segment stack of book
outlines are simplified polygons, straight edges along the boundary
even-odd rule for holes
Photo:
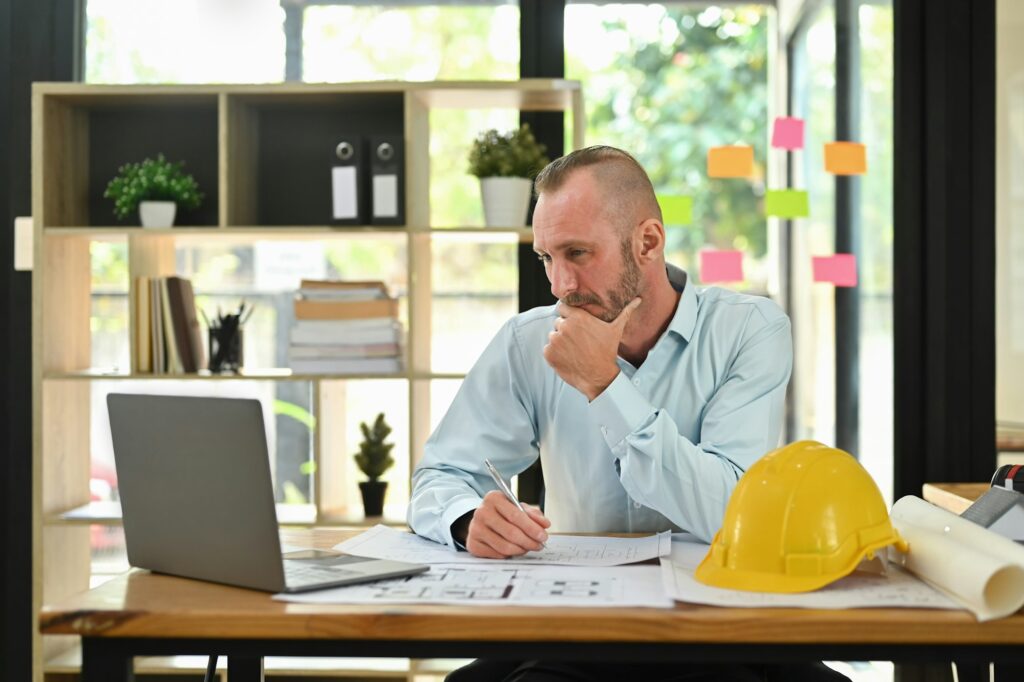
[[[296,373],[353,374],[397,373],[402,370],[402,329],[398,319],[398,300],[390,296],[384,283],[377,281],[346,281],[302,280],[295,303],[295,322],[290,335],[289,358],[291,369]]]
[[[200,328],[196,315],[193,289],[190,280],[179,277],[150,277],[140,276],[135,279],[133,310],[134,324],[134,341],[132,355],[132,371],[136,373],[166,374],[195,372],[207,365]]]

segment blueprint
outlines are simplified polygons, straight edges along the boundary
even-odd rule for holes
[[[412,534],[382,525],[378,525],[334,547],[338,551],[359,556],[433,565],[454,563],[487,565],[502,564],[538,564],[597,567],[622,565],[655,559],[669,554],[671,545],[671,533],[640,537],[622,538],[599,536],[581,536],[551,535],[543,550],[504,560],[482,559]]]
[[[695,570],[708,551],[709,545],[677,539],[672,542],[671,556],[661,560],[666,593],[679,601],[729,607],[787,607],[833,609],[881,607],[956,609],[960,608],[956,603],[912,575],[890,564],[882,574],[857,571],[820,589],[807,593],[786,594],[740,591],[712,587],[699,582],[694,577]]]
[[[429,604],[606,607],[641,607],[672,608],[673,600],[664,593],[658,566],[600,567],[594,568],[530,565],[513,565],[503,562],[490,561],[487,565],[449,564],[433,565],[428,572],[412,576],[304,593],[275,595],[275,600],[311,604],[376,604],[399,603]]]

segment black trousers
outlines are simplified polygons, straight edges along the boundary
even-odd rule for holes
[[[849,682],[848,678],[820,663],[759,665],[664,663],[654,664],[534,661],[516,662],[485,660],[481,659],[450,673],[445,682],[616,682],[634,680],[665,682]]]

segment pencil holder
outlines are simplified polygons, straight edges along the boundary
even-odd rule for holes
[[[237,373],[242,366],[243,338],[242,328],[237,326],[209,327],[209,370],[214,373]]]

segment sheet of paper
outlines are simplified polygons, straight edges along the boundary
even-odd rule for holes
[[[488,565],[527,564],[542,564],[572,566],[615,566],[655,559],[670,552],[670,533],[632,538],[617,538],[598,536],[578,536],[550,535],[545,550],[530,552],[520,557],[499,561],[479,558],[415,535],[382,525],[378,525],[334,547],[338,551],[359,556],[434,565],[455,563]]]
[[[682,195],[658,195],[657,199],[662,210],[663,220],[664,225],[669,226],[680,226],[692,224],[692,217],[693,197]]]
[[[275,600],[311,604],[386,604],[401,603],[428,604],[604,607],[643,607],[670,608],[675,604],[664,592],[658,566],[601,567],[594,568],[516,565],[492,562],[489,566],[458,564],[438,564],[424,574],[298,594],[282,594],[273,596]]]
[[[833,256],[812,257],[813,281],[823,283],[831,283],[838,287],[853,287],[857,285],[857,275],[856,256],[852,254],[837,254]]]
[[[802,149],[804,146],[804,120],[796,117],[777,117],[774,122],[771,144],[772,148],[778,148],[790,150]]]
[[[744,280],[742,261],[743,252],[733,250],[701,250],[700,255],[700,279],[702,283],[729,282],[739,282]]]
[[[679,601],[727,607],[787,607],[833,609],[883,607],[958,609],[958,604],[908,573],[890,564],[885,575],[856,572],[821,589],[809,593],[784,594],[738,591],[707,586],[693,578],[695,570],[708,551],[708,545],[692,541],[673,540],[670,559],[661,559],[666,593]]]
[[[707,163],[708,176],[714,178],[747,178],[753,176],[753,148],[749,146],[738,145],[734,146],[715,147],[708,150]]]
[[[867,170],[866,145],[859,143],[858,142],[836,142],[826,143],[824,147],[825,165],[826,172],[838,175],[858,175],[865,174]]]
[[[808,192],[801,190],[788,189],[784,190],[767,190],[765,196],[765,215],[786,218],[808,217],[809,213],[809,201]]]
[[[914,496],[905,496],[895,503],[890,514],[898,533],[910,544],[906,554],[890,550],[890,557],[970,610],[981,621],[1008,616],[1024,606],[1024,548],[1017,543]]]

